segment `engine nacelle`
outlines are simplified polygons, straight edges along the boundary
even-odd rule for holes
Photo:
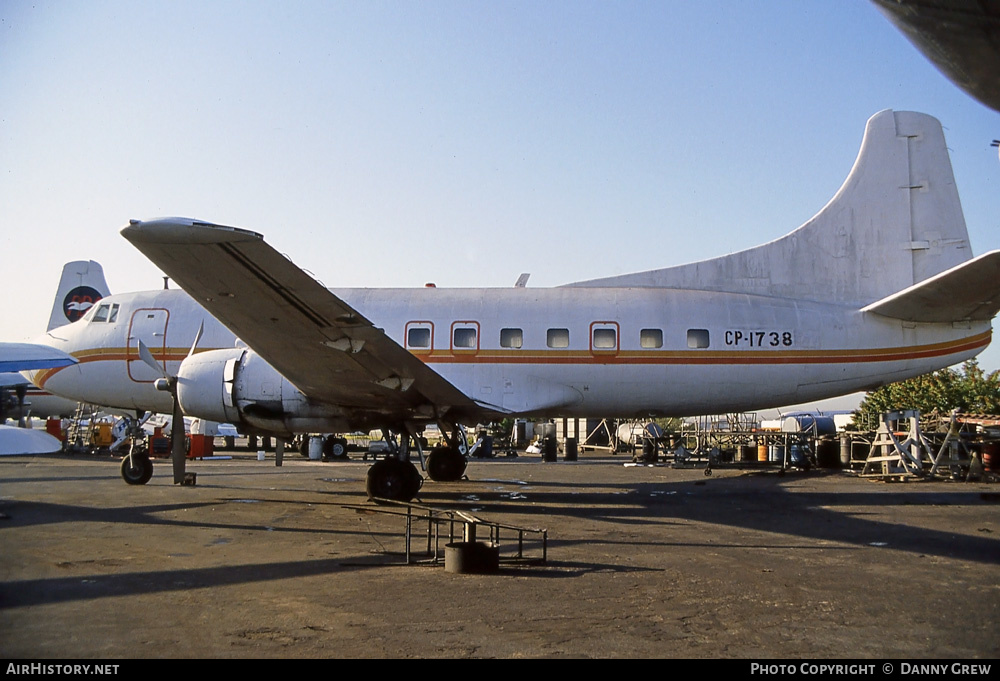
[[[179,367],[177,389],[180,406],[186,415],[219,422],[231,423],[245,430],[260,431],[282,435],[304,432],[339,432],[346,429],[346,425],[333,408],[313,403],[256,353],[246,347],[200,352],[185,359]]]

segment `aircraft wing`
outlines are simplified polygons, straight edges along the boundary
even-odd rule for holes
[[[992,251],[961,264],[865,307],[863,311],[914,322],[932,322],[989,321],[1000,311],[1000,251]]]
[[[62,351],[43,345],[28,343],[5,343],[0,343],[0,372],[15,372],[66,366],[79,362],[76,358]]]
[[[437,417],[447,412],[450,420],[461,421],[464,414],[474,418],[493,411],[477,404],[309,275],[251,231],[185,219],[173,218],[142,222],[133,220],[121,233],[165,273],[309,398],[350,409],[400,414],[400,419]]]

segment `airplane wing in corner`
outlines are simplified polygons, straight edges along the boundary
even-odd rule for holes
[[[40,369],[67,366],[79,362],[76,358],[64,352],[47,346],[29,343],[11,343],[5,342],[0,344],[0,372],[5,373],[11,372],[30,371]]]
[[[124,236],[196,300],[309,398],[345,407],[383,411],[420,409],[436,413],[481,415],[490,410],[477,404],[275,249],[268,245],[260,234],[248,230],[177,218],[141,222],[134,220],[121,231]]]
[[[1000,251],[991,251],[862,308],[863,311],[912,322],[941,323],[991,320],[1000,310]]]

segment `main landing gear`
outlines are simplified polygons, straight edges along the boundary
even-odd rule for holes
[[[439,482],[450,482],[459,480],[464,476],[467,465],[467,460],[464,454],[458,448],[448,445],[438,445],[428,454],[426,464],[427,475],[430,479]]]
[[[390,455],[388,458],[375,462],[369,469],[366,480],[366,490],[370,499],[383,499],[406,502],[414,498],[422,485],[423,479],[420,474],[412,463],[395,458]]]
[[[446,434],[444,443],[434,447],[424,461],[423,450],[426,440],[405,433],[398,442],[395,435],[387,430],[383,430],[390,454],[370,467],[366,480],[366,490],[370,498],[407,502],[415,497],[423,483],[423,478],[409,459],[411,439],[416,445],[417,451],[428,477],[436,482],[450,482],[460,480],[466,472],[468,449],[464,429],[457,425],[452,428],[450,436]],[[442,433],[448,432],[442,428]]]

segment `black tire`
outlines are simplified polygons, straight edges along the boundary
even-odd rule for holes
[[[394,501],[407,502],[413,499],[419,490],[423,480],[413,464],[390,458],[376,462],[369,469],[366,479],[366,490],[370,499],[386,499]]]
[[[146,454],[142,453],[124,457],[121,464],[121,475],[125,482],[130,485],[144,485],[151,479],[153,472],[153,463]]]
[[[346,439],[329,436],[324,443],[323,450],[324,457],[330,459],[347,459],[347,443]]]
[[[427,473],[429,478],[437,482],[450,482],[460,480],[464,474],[467,466],[467,460],[461,453],[450,447],[438,447],[431,451],[427,458]]]
[[[305,457],[309,457],[310,436],[306,435],[303,435],[300,442],[299,447],[299,452],[301,456]]]

